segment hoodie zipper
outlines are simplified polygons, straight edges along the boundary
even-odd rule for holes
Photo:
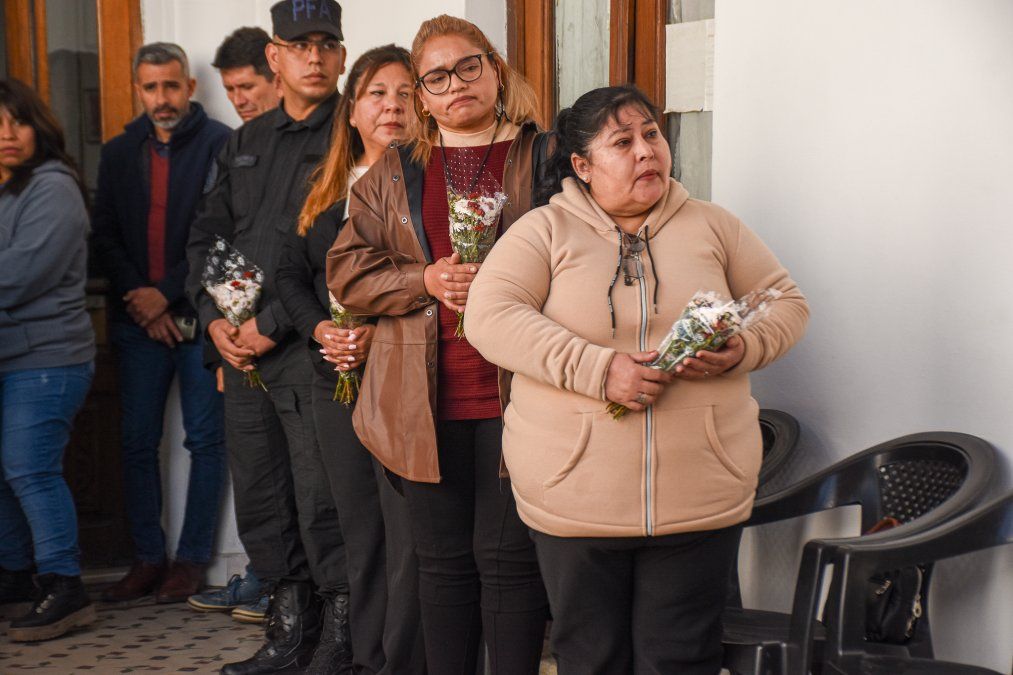
[[[649,405],[646,409],[646,461],[645,466],[646,506],[646,528],[647,536],[653,536],[654,529],[651,508],[653,501],[651,468],[653,451],[652,444],[653,406]],[[641,352],[647,351],[648,304],[647,291],[647,274],[641,273],[639,281],[641,317],[641,323],[639,339],[639,348]],[[637,257],[639,263],[639,253],[635,253]],[[642,269],[642,265],[637,265]]]

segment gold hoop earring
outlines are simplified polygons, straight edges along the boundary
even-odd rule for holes
[[[432,114],[426,109],[422,109],[421,114],[423,118],[427,118]]]

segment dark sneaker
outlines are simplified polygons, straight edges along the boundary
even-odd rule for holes
[[[263,594],[259,599],[254,602],[233,609],[231,613],[233,620],[243,623],[263,623],[265,619],[269,602],[269,595]]]
[[[46,574],[36,577],[38,592],[31,608],[27,614],[12,621],[8,629],[8,636],[12,641],[23,642],[32,642],[57,638],[74,629],[87,626],[96,621],[96,612],[87,595],[80,577],[69,577],[53,574]]]
[[[353,674],[351,639],[349,625],[349,595],[339,595],[326,601],[323,618],[323,630],[312,660],[303,675],[349,675]]]
[[[101,597],[105,602],[125,602],[137,600],[153,593],[163,577],[165,569],[165,563],[154,564],[136,559],[127,575],[111,587],[104,590]]]
[[[206,591],[189,597],[187,601],[190,607],[199,611],[211,612],[218,611],[231,611],[247,605],[258,605],[261,599],[261,583],[252,572],[248,571],[245,576],[233,575],[227,585],[223,588]],[[267,603],[265,595],[264,602],[254,623],[262,622]]]

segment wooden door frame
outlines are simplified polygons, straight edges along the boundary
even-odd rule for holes
[[[132,85],[132,56],[142,44],[142,32],[139,0],[95,0],[98,18],[99,72],[103,142],[122,132],[122,127],[133,118],[137,111]],[[5,9],[8,74],[35,88],[46,103],[50,101],[50,90],[46,28],[46,3],[42,0],[3,0]]]
[[[507,22],[508,60],[527,80],[533,87],[539,103],[540,123],[546,128],[553,123],[556,111],[556,65],[555,42],[555,16],[553,0],[507,0]]]
[[[667,3],[663,0],[610,0],[610,31],[609,82],[613,85],[633,83],[640,87],[659,108],[663,108],[665,99],[665,27],[667,20]],[[554,0],[507,0],[508,59],[533,86],[539,99],[543,122],[548,125],[554,119],[556,110],[556,46]]]
[[[610,39],[610,84],[617,85],[632,83],[639,87],[659,108],[664,109],[665,93],[665,28],[667,16],[667,3],[663,0],[611,0]]]

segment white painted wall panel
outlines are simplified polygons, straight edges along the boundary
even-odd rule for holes
[[[809,334],[787,359],[755,377],[753,386],[762,405],[787,410],[801,419],[808,469],[818,468],[877,442],[920,430],[957,430],[984,436],[1001,450],[1003,467],[999,480],[1009,486],[1013,451],[1010,393],[1013,363],[1006,337],[1013,332],[1013,227],[1013,153],[1013,4],[1002,0],[982,0],[959,7],[943,0],[857,0],[847,3],[815,3],[804,0],[724,0],[716,5],[713,200],[737,213],[765,239],[796,277],[813,308]],[[931,612],[939,655],[1008,672],[1013,658],[1013,550],[1009,547],[940,564]],[[744,554],[766,578],[747,580],[747,598],[770,602],[768,580],[784,591],[794,570],[778,539],[758,537]]]

